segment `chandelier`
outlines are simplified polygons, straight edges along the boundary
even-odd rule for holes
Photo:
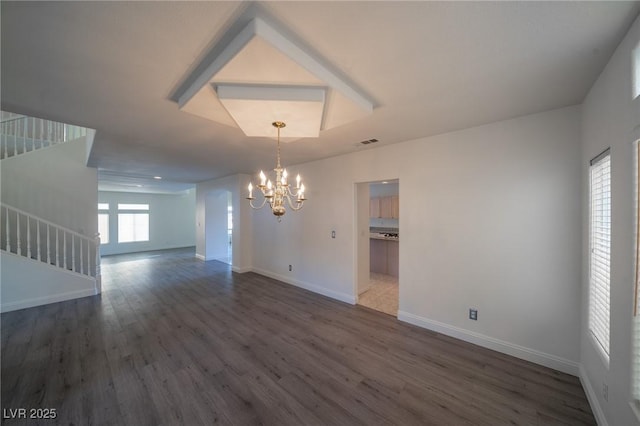
[[[277,128],[277,162],[275,170],[275,183],[268,179],[261,169],[260,174],[260,182],[257,186],[263,196],[263,201],[258,207],[254,206],[253,187],[251,181],[248,186],[249,195],[247,199],[250,205],[253,209],[259,209],[263,207],[268,203],[274,215],[281,221],[281,217],[286,213],[285,203],[285,199],[292,210],[296,211],[301,209],[305,200],[305,187],[301,182],[301,178],[298,173],[296,180],[295,192],[292,190],[288,182],[288,175],[286,169],[281,168],[280,157],[280,129],[286,126],[285,122],[277,121],[271,124]]]

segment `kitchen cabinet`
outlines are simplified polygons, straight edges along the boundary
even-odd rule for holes
[[[395,196],[391,196],[391,202],[392,206],[391,209],[392,215],[391,217],[395,219],[399,219],[399,196],[397,195],[393,195]]]
[[[373,197],[375,198],[370,198],[370,218],[379,218],[380,216],[380,198],[378,197]]]
[[[398,240],[392,240],[376,239],[372,238],[370,241],[370,271],[373,272],[398,277],[399,273],[399,244]]]
[[[386,196],[384,197],[380,197],[380,217],[383,218],[392,218],[392,214],[393,210],[392,205],[392,201],[393,201],[391,196]]]
[[[387,218],[399,219],[399,198],[396,194],[395,196],[374,197],[370,199],[370,218]]]
[[[387,274],[387,240],[370,239],[370,271],[376,273]]]
[[[387,246],[387,274],[395,277],[399,276],[399,241],[387,241],[388,245]]]

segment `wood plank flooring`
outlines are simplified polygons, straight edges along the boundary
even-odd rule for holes
[[[351,306],[253,273],[234,274],[226,263],[197,261],[192,249],[108,257],[103,260],[103,295],[7,313],[1,316],[1,398],[3,410],[22,408],[56,408],[56,420],[3,419],[3,424],[143,425],[256,424],[281,425],[568,425],[596,424],[578,378],[403,323],[388,315],[360,306]]]

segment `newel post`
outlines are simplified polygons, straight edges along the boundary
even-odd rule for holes
[[[95,257],[96,255],[95,262],[95,266],[96,294],[101,294],[101,266],[100,243],[100,234],[96,232],[95,237]]]

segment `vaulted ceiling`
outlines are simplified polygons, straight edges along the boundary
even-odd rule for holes
[[[372,112],[334,126],[323,126],[318,137],[301,138],[283,146],[283,163],[294,164],[461,129],[518,116],[581,103],[640,10],[639,2],[258,2],[0,2],[1,11],[1,109],[89,127],[98,130],[89,164],[99,168],[102,188],[125,189],[142,182],[148,190],[159,184],[170,190],[182,189],[184,185],[237,173],[250,173],[272,166],[276,147],[272,138],[246,136],[230,117],[216,121],[183,111],[179,96],[247,16],[261,16],[306,52],[351,85],[374,105]],[[270,64],[268,60],[238,59],[231,68],[236,74],[224,75],[227,83],[249,83],[247,71]],[[302,72],[283,69],[275,79],[284,84],[296,85]],[[380,142],[363,146],[358,142],[375,138]],[[323,121],[326,125],[328,110],[325,105]],[[162,175],[162,184],[151,179]],[[312,84],[327,87],[324,80]]]

